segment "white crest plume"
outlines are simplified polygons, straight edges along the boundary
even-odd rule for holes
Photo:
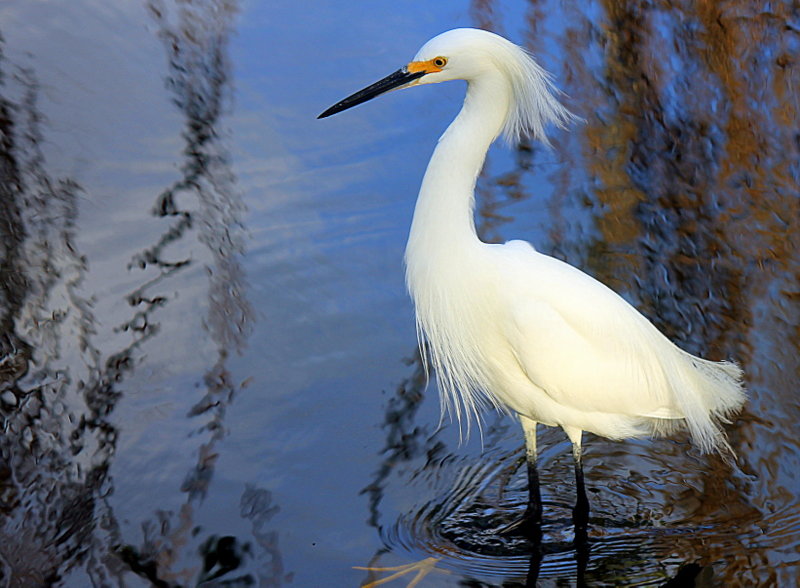
[[[501,132],[510,143],[515,143],[526,136],[548,144],[545,128],[549,123],[562,128],[578,118],[561,104],[556,97],[562,93],[554,86],[551,75],[538,64],[530,53],[521,47],[494,33],[483,30],[462,28],[445,32],[427,42],[416,55],[414,61],[423,62],[441,56],[452,58],[444,71],[424,77],[418,84],[436,83],[452,79],[466,79],[469,83],[481,81],[487,72],[502,74],[502,80],[493,80],[499,85],[507,86],[506,98],[508,102]]]
[[[529,137],[549,145],[545,129],[549,123],[563,129],[571,122],[581,119],[572,113],[560,103],[556,96],[563,95],[553,84],[551,74],[540,66],[529,52],[499,36],[492,35],[504,43],[500,45],[508,52],[509,58],[503,60],[499,68],[505,72],[512,85],[512,102],[502,132],[505,139],[511,144],[516,144],[523,138]]]

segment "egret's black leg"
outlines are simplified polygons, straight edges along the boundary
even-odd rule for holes
[[[576,502],[573,512],[573,518],[576,528],[576,534],[578,529],[584,530],[588,527],[589,511],[589,504],[585,488],[584,476],[582,467],[581,450],[580,443],[573,443],[573,455],[575,464],[576,490],[577,495]]]
[[[542,542],[543,538],[542,525],[542,508],[538,483],[538,475],[535,464],[528,464],[529,481],[530,487],[528,505],[523,523],[522,530],[531,546],[530,553],[529,567],[525,585],[527,587],[535,588],[538,584],[539,575],[543,558],[543,549]]]
[[[537,465],[536,436],[536,422],[526,417],[520,417],[525,434],[526,444],[526,460],[528,483],[528,503],[522,529],[531,544],[531,554],[528,573],[526,580],[526,586],[533,587],[537,586],[540,569],[543,558],[542,540],[543,536],[542,529],[542,511],[543,511]]]
[[[571,440],[572,444],[576,481],[576,502],[573,512],[574,531],[575,535],[573,544],[575,548],[577,574],[576,579],[576,586],[581,587],[586,585],[585,578],[585,572],[589,561],[590,545],[588,537],[589,503],[586,493],[584,477],[582,466],[582,456],[581,449],[582,431],[576,428],[564,427],[565,431]]]
[[[538,582],[543,556],[541,527],[539,527],[538,538],[535,540],[529,537],[533,543],[529,563],[529,567],[525,585],[526,587],[535,588],[538,584]]]
[[[586,570],[588,566],[590,551],[590,544],[588,538],[588,534],[586,526],[581,527],[576,524],[575,529],[575,536],[573,544],[575,549],[576,567],[576,587],[580,588],[587,585],[585,580]]]
[[[536,432],[537,423],[525,416],[520,416],[521,423],[525,434],[526,448],[526,460],[528,480],[528,503],[525,514],[525,526],[530,529],[535,527],[540,529],[542,517],[542,505],[537,467]]]
[[[526,520],[534,521],[541,524],[543,507],[542,506],[540,489],[538,471],[536,464],[529,461],[527,463],[528,491],[529,489],[528,503],[525,515]]]

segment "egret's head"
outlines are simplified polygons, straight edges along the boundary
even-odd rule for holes
[[[521,51],[516,45],[493,33],[477,29],[462,28],[448,31],[439,35],[428,41],[406,67],[410,71],[423,71],[424,75],[410,85],[436,83],[453,80],[472,80],[488,70],[504,71],[507,63],[520,57],[513,53]]]
[[[541,68],[525,50],[496,34],[483,30],[463,28],[451,30],[434,37],[423,46],[411,62],[385,78],[346,98],[322,113],[318,118],[324,118],[352,107],[392,90],[418,85],[455,80],[474,81],[490,72],[502,83],[507,84],[509,98],[508,111],[502,132],[513,141],[524,135],[531,135],[545,142],[544,126],[551,122],[561,127],[575,117],[557,101],[549,74]]]

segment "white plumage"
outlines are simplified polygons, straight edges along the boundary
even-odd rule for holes
[[[432,364],[437,372],[443,403],[461,421],[486,405],[507,409],[519,415],[526,433],[529,461],[535,462],[535,423],[562,427],[572,440],[579,463],[581,430],[612,439],[658,435],[686,427],[702,451],[730,450],[720,427],[745,401],[741,370],[733,363],[704,361],[681,350],[658,331],[644,316],[608,287],[570,265],[538,252],[522,240],[499,245],[482,243],[477,237],[473,217],[475,183],[490,144],[503,132],[512,142],[526,134],[545,142],[545,125],[563,126],[574,117],[558,102],[548,74],[522,49],[495,34],[475,29],[458,29],[441,34],[424,45],[412,62],[395,74],[336,105],[322,116],[327,116],[393,88],[459,79],[469,82],[464,105],[435,148],[421,186],[406,251],[407,285],[415,304],[419,336],[428,342]]]
[[[635,309],[605,285],[565,263],[537,252],[522,240],[499,245],[481,243],[475,233],[473,215],[475,182],[490,143],[503,131],[513,140],[528,133],[543,141],[546,123],[565,124],[572,116],[557,102],[548,76],[526,52],[501,37],[484,31],[460,28],[437,36],[423,47],[413,61],[423,62],[441,55],[449,58],[445,71],[424,76],[418,84],[461,78],[469,82],[464,108],[439,141],[422,183],[406,252],[407,284],[415,303],[419,327],[429,345],[445,401],[459,417],[485,404],[505,407],[546,425],[583,430],[613,439],[665,433],[685,425],[704,452],[728,446],[717,423],[741,407],[744,400],[740,369],[733,363],[704,361],[678,349]]]

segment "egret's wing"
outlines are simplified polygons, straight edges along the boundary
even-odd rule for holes
[[[557,402],[580,410],[665,418],[678,417],[658,354],[672,351],[670,342],[634,308],[603,284],[565,263],[513,244],[505,245],[523,259],[508,268],[514,272],[507,293],[511,312],[506,335],[522,368],[530,380]]]

